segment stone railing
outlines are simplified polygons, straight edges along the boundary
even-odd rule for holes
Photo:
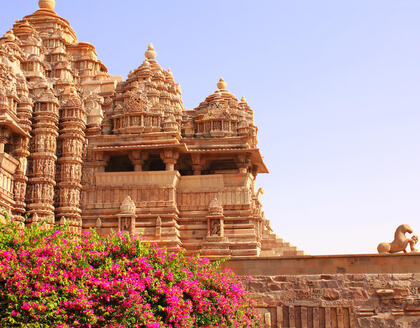
[[[178,171],[165,171],[147,172],[137,171],[135,172],[104,172],[96,173],[96,186],[100,187],[104,186],[108,187],[121,186],[150,186],[175,187],[178,183],[180,176]]]

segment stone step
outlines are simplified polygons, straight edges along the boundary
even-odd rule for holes
[[[258,256],[259,254],[259,250],[257,249],[232,249],[232,256]]]

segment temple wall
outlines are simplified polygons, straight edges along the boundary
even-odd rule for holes
[[[14,203],[13,197],[14,193],[14,174],[18,166],[19,162],[7,153],[0,153],[0,205],[9,211],[13,207]]]
[[[235,258],[224,264],[224,267],[228,267],[241,276],[250,276],[250,280],[245,280],[246,289],[250,292],[265,320],[265,327],[289,328],[420,328],[420,254],[399,255],[362,255],[316,256],[257,258]]]

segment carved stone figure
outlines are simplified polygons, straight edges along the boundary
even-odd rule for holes
[[[418,237],[417,235],[413,235],[409,243],[410,243],[410,249],[412,253],[416,253],[419,252],[417,248],[415,248],[415,246],[418,242]]]
[[[407,224],[401,224],[396,230],[394,236],[394,240],[390,243],[380,243],[377,248],[379,254],[402,252],[407,253],[406,249],[409,244],[413,243],[412,239],[406,238],[406,233],[412,234],[413,232],[412,228]]]
[[[220,219],[212,219],[210,222],[210,236],[220,236],[221,234],[221,228]]]

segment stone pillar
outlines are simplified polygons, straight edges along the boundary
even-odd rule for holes
[[[142,171],[142,167],[144,162],[148,159],[148,155],[150,154],[144,152],[138,151],[135,151],[131,152],[129,157],[131,161],[134,166],[134,171]]]
[[[0,153],[4,153],[5,147],[5,145],[9,142],[9,138],[11,133],[9,129],[6,127],[1,127],[0,130]]]
[[[32,150],[31,155],[32,169],[30,173],[28,192],[27,195],[29,212],[33,214],[32,217],[47,218],[47,224],[54,224],[54,188],[56,184],[55,179],[56,159],[56,148],[58,133],[59,103],[51,89],[47,89],[36,102],[34,107],[33,124]]]
[[[202,168],[201,161],[201,155],[197,153],[192,153],[191,156],[193,171],[194,175],[201,175]]]
[[[248,173],[248,169],[251,165],[251,162],[248,157],[250,157],[246,154],[241,154],[239,155],[238,156],[238,162],[239,172],[240,174],[244,174]]]
[[[162,224],[160,216],[158,216],[156,220],[156,226],[155,237],[159,239],[161,238],[162,232]]]
[[[60,173],[58,187],[58,206],[56,213],[57,217],[65,216],[69,221],[70,231],[77,234],[81,234],[82,224],[80,202],[83,157],[85,141],[85,131],[86,127],[84,118],[86,114],[82,106],[82,103],[76,91],[72,87],[68,87],[64,91],[61,98],[62,108],[62,112],[60,126],[61,156],[58,160],[60,167]]]
[[[96,231],[98,234],[99,235],[103,234],[102,233],[102,228],[103,224],[101,218],[98,217],[96,221],[95,228],[96,226]]]
[[[32,101],[28,96],[29,93],[26,84],[25,79],[23,75],[18,84],[18,89],[19,103],[17,107],[17,116],[19,120],[19,124],[26,133],[28,137],[19,136],[14,154],[19,162],[19,167],[18,167],[14,177],[14,192],[15,206],[12,212],[14,216],[14,220],[21,223],[22,227],[24,224],[24,220],[23,216],[26,211],[26,204],[25,200],[28,180],[27,174],[29,151],[29,137],[32,130],[32,119],[33,105]]]
[[[14,216],[16,221],[24,223],[23,216],[26,210],[25,196],[28,179],[26,175],[27,167],[27,158],[29,155],[29,138],[19,136],[17,140],[17,144],[15,146],[14,155],[19,162],[19,165],[15,173],[14,178],[14,196],[15,204],[14,208],[12,212]]]
[[[160,155],[162,159],[166,166],[166,171],[174,171],[175,164],[176,164],[179,157],[179,153],[177,150],[171,149],[165,149]]]

